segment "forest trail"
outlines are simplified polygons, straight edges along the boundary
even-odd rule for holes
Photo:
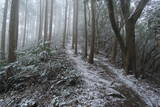
[[[75,62],[75,65],[77,69],[81,74],[82,76],[82,80],[86,83],[83,90],[84,91],[82,96],[85,97],[86,95],[86,100],[82,103],[91,104],[87,106],[96,107],[109,107],[107,106],[116,107],[159,107],[160,105],[160,89],[156,88],[154,88],[147,83],[143,81],[135,79],[133,76],[127,76],[123,73],[121,69],[116,69],[109,64],[108,59],[103,56],[99,55],[95,57],[95,61],[94,65],[91,65],[86,62],[82,59],[81,55],[77,56],[75,56],[72,49],[69,48],[72,46],[68,46],[67,51],[67,53],[73,62]]]
[[[29,50],[16,62],[10,65],[6,65],[0,75],[0,85],[1,89],[0,100],[0,107],[160,107],[160,89],[157,88],[147,83],[143,80],[137,80],[131,75],[126,76],[121,69],[115,69],[103,55],[99,55],[95,56],[95,63],[92,65],[86,62],[82,59],[81,54],[75,56],[73,51],[70,45],[68,45],[66,50],[55,50],[48,52],[42,50],[38,56],[33,50],[37,49],[35,48]],[[9,69],[12,74],[7,80],[3,79],[6,78],[5,74]],[[48,54],[48,57],[44,56]],[[8,89],[3,91],[2,89]]]

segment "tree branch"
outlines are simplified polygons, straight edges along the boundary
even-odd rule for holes
[[[126,22],[128,21],[128,17],[130,16],[130,0],[120,0],[121,9],[122,9],[123,16]]]
[[[129,20],[133,20],[135,23],[137,21],[141,14],[143,10],[149,1],[150,0],[141,0],[138,5],[136,9],[133,13],[133,14],[130,15]]]
[[[125,46],[124,42],[120,33],[120,31],[116,22],[114,11],[113,2],[112,0],[108,0],[107,5],[108,5],[108,9],[110,21],[114,32],[118,41],[120,45],[120,47],[123,53],[124,51],[125,53]]]

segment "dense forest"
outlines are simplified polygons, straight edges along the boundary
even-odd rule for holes
[[[0,107],[160,107],[160,0],[0,0]]]

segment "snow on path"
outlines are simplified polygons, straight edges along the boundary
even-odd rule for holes
[[[158,89],[153,89],[148,83],[141,81],[139,81],[132,76],[131,75],[129,76],[130,75],[127,76],[124,74],[123,69],[117,69],[111,65],[108,61],[108,59],[102,56],[97,56],[96,59],[97,61],[106,66],[110,69],[111,72],[115,74],[118,78],[118,80],[119,80],[125,84],[129,87],[133,89],[137,94],[138,92],[138,95],[142,97],[146,104],[147,104],[151,107],[160,107],[160,88]]]
[[[108,60],[108,59],[103,56],[98,55],[97,57],[96,55],[95,61],[96,61],[100,64],[108,68],[110,73],[111,72],[114,76],[115,75],[116,78],[112,78],[112,79],[116,79],[115,81],[119,82],[124,84],[128,87],[132,89],[135,93],[139,95],[144,102],[150,107],[160,107],[160,89],[156,89],[151,86],[147,83],[143,81],[135,79],[133,75],[130,75],[126,76],[123,71],[123,69],[117,69],[110,64]],[[106,88],[105,89],[108,94],[109,90],[111,93],[120,93],[111,88],[109,88],[107,87],[111,87],[111,85],[114,81],[115,80],[108,80],[104,79],[101,75],[99,75],[101,71],[104,71],[102,67],[100,67],[93,69],[94,67],[94,65],[91,65],[84,61],[82,60],[81,56],[78,56],[74,57],[74,53],[73,52],[71,48],[70,50],[70,44],[68,44],[67,49],[67,53],[70,57],[77,65],[77,67],[81,72],[89,89],[96,91],[95,93],[103,94],[98,92],[99,90],[104,88],[104,85]],[[102,103],[104,99],[100,99],[101,103],[102,105]],[[91,106],[94,107],[101,107],[99,106]],[[93,90],[97,88],[98,90]],[[91,93],[91,94],[92,95],[94,93]],[[90,67],[91,66],[91,68],[87,68]],[[93,91],[89,91],[91,92]]]
[[[67,49],[67,53],[72,60],[76,63],[76,67],[78,71],[80,71],[83,81],[84,79],[85,84],[84,91],[82,95],[78,97],[80,98],[78,99],[82,99],[84,104],[91,107],[104,107],[106,103],[111,102],[121,101],[125,99],[116,98],[112,98],[111,96],[108,95],[115,94],[121,95],[120,93],[112,88],[111,87],[112,81],[107,81],[109,80],[104,79],[97,73],[101,72],[97,70],[99,69],[94,68],[94,66],[90,65],[81,59],[81,57],[79,56],[74,57],[74,55],[71,49]],[[88,67],[92,67],[93,68],[88,68]]]

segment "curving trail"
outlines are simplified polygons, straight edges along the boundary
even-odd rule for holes
[[[81,55],[75,56],[72,49],[70,49],[71,45],[68,45],[67,49],[67,53],[71,60],[75,63],[75,67],[77,71],[81,73],[82,79],[85,83],[83,87],[84,87],[82,92],[80,96],[79,94],[78,100],[81,106],[82,105],[92,107],[159,107],[160,105],[160,89],[156,89],[151,87],[150,85],[145,82],[136,80],[133,76],[125,76],[122,69],[116,69],[110,65],[106,57],[100,56],[96,56],[94,65],[91,65],[84,61],[81,57]]]

